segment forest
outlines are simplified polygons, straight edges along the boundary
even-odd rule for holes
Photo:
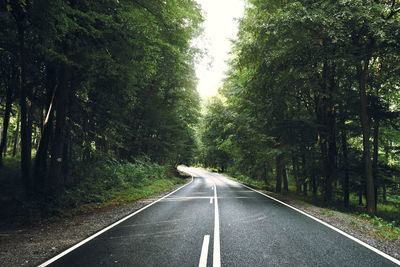
[[[159,1],[155,0],[120,1],[116,0],[0,0],[0,180],[1,207],[4,212],[2,220],[17,207],[37,211],[29,213],[34,217],[60,214],[60,207],[75,207],[85,203],[108,202],[126,196],[122,201],[129,201],[171,188],[182,181],[175,169],[179,164],[198,165],[229,174],[242,181],[252,181],[271,191],[312,197],[316,203],[349,209],[359,207],[371,216],[386,216],[400,221],[400,16],[400,2],[396,0],[351,0],[327,1],[247,0],[244,18],[240,18],[238,37],[233,41],[228,73],[218,95],[202,104],[196,86],[195,63],[205,52],[193,45],[192,40],[201,35],[203,16],[199,3],[192,0]]]
[[[116,0],[87,1],[75,0],[1,0],[0,5],[0,111],[1,117],[0,172],[2,203],[5,209],[11,207],[16,195],[22,194],[17,206],[28,206],[37,201],[39,212],[45,210],[48,203],[108,200],[114,196],[104,192],[113,188],[139,187],[166,176],[175,176],[171,168],[180,163],[190,163],[195,145],[194,125],[198,122],[200,98],[196,90],[195,61],[202,53],[189,42],[201,33],[202,15],[197,3],[190,0],[165,1],[149,0],[120,1]],[[15,187],[15,179],[21,179],[22,183]]]
[[[271,191],[284,193],[291,190],[300,195],[312,195],[316,202],[345,208],[360,207],[371,216],[389,213],[399,220],[400,194],[400,101],[400,2],[395,0],[363,1],[359,0],[321,1],[250,0],[240,24],[237,39],[233,41],[232,58],[229,63],[230,67],[218,97],[211,99],[205,106],[205,114],[199,128],[199,137],[202,145],[198,159],[201,164],[246,180],[253,179]]]

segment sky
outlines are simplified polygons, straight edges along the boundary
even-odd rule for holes
[[[235,19],[242,17],[244,10],[244,0],[197,0],[203,10],[205,20],[203,24],[204,30],[203,36],[193,42],[200,48],[204,48],[208,51],[208,55],[204,56],[202,60],[196,65],[196,74],[199,79],[197,89],[200,95],[204,99],[217,94],[219,88],[222,84],[222,81],[225,76],[224,74],[227,69],[227,62],[231,45],[230,39],[235,39],[237,33],[238,27],[237,23]]]

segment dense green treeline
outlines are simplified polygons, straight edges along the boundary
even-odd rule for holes
[[[311,191],[315,196],[320,195],[325,203],[340,199],[347,208],[351,197],[357,194],[361,205],[365,195],[367,212],[371,215],[376,214],[377,202],[386,202],[388,194],[399,196],[400,174],[399,150],[400,110],[399,102],[400,76],[400,3],[396,1],[363,0],[319,1],[249,0],[244,17],[240,22],[238,38],[234,43],[228,76],[220,93],[222,97],[209,101],[200,129],[200,137],[202,145],[200,160],[204,165],[264,180],[269,185],[274,175],[275,191],[288,190],[288,180],[294,180],[297,193]]]
[[[161,1],[136,0],[132,1],[105,0],[99,1],[73,0],[1,0],[0,5],[0,90],[1,124],[0,167],[4,156],[19,156],[21,163],[21,174],[27,196],[44,195],[58,196],[69,185],[77,184],[80,176],[72,175],[77,166],[92,166],[94,160],[105,157],[125,162],[145,158],[164,166],[173,166],[190,161],[195,145],[193,126],[198,122],[199,96],[195,89],[194,60],[199,53],[189,42],[200,33],[201,13],[197,3],[191,0]]]

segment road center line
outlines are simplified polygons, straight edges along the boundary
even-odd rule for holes
[[[219,267],[221,266],[220,253],[220,241],[219,222],[219,217],[218,202],[216,185],[214,185],[214,196],[215,202],[214,200],[215,206],[215,213],[214,232],[214,236],[213,255],[213,267]]]
[[[213,197],[210,197],[210,204],[214,203],[213,202]]]
[[[205,235],[203,241],[203,243],[201,253],[199,264],[199,267],[206,267],[207,265],[208,250],[209,246],[210,235]]]

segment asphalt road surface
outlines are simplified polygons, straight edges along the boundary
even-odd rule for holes
[[[181,167],[181,170],[194,176],[192,182],[98,235],[55,258],[41,265],[60,266],[189,266],[316,266],[397,266],[398,264],[321,223],[240,184],[227,179],[221,175],[194,168]]]

